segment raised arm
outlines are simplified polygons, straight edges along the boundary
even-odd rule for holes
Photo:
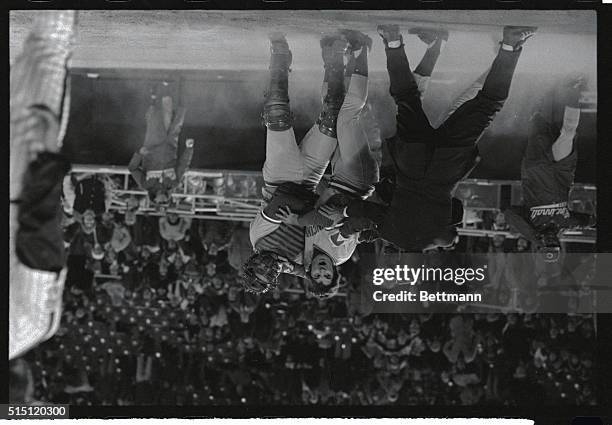
[[[354,200],[349,203],[344,212],[344,215],[349,218],[365,218],[377,225],[383,224],[387,209],[384,205],[368,201],[358,200]]]
[[[531,224],[526,221],[518,211],[518,210],[514,208],[510,208],[503,211],[507,222],[512,230],[519,233],[528,240],[534,243],[538,243],[535,230]]]
[[[193,147],[194,143],[193,139],[187,139],[185,143],[185,148],[181,156],[178,160],[176,170],[176,177],[179,181],[190,166],[192,160],[193,154]]]
[[[141,167],[143,157],[140,152],[135,152],[133,156],[128,165],[128,169],[130,173],[134,179],[141,188],[144,188],[145,178],[145,174]]]

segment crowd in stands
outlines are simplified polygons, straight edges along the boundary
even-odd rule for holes
[[[284,276],[278,289],[260,296],[243,291],[238,270],[250,252],[247,223],[190,219],[171,213],[161,216],[134,214],[134,208],[119,213],[106,210],[104,183],[95,175],[70,180],[75,198],[66,202],[65,240],[69,255],[62,324],[57,335],[24,356],[35,384],[31,397],[36,401],[82,405],[530,405],[546,403],[596,404],[593,369],[597,339],[593,316],[501,313],[451,314],[366,314],[353,303],[359,293],[360,253],[372,247],[360,246],[355,258],[342,266],[343,284],[340,295],[323,301],[303,291],[297,277]],[[493,226],[504,225],[500,216],[494,217]],[[501,249],[494,239],[487,250]],[[517,250],[521,240],[514,241]]]

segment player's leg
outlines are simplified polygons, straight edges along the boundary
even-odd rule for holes
[[[481,74],[471,85],[464,90],[452,101],[449,109],[443,113],[437,127],[447,120],[461,105],[474,98],[483,87],[487,76],[491,70],[490,66],[486,71]],[[497,55],[499,47],[499,39],[492,39],[493,54]]]
[[[325,93],[322,103],[322,110],[316,122],[301,142],[300,148],[302,155],[305,169],[304,182],[313,187],[318,185],[329,163],[331,157],[337,146],[337,122],[338,114],[344,98],[344,85],[343,78],[344,68],[343,57],[347,43],[339,34],[324,36],[321,40],[322,55],[324,64],[324,83]]]
[[[410,67],[404,48],[403,41],[398,25],[380,25],[377,30],[383,39],[387,60],[387,68],[390,80],[390,94],[394,99],[398,108],[397,117],[397,135],[403,143],[431,143],[433,139],[433,130],[422,107],[420,90]]]
[[[445,44],[448,40],[449,35],[448,31],[444,29],[440,29],[416,27],[409,31],[410,34],[415,34],[428,46],[426,51],[420,62],[414,70],[413,73],[422,98],[428,87],[431,76],[441,52]]]
[[[343,32],[349,42],[349,48],[353,57],[351,65],[352,73],[348,90],[338,116],[338,149],[333,163],[331,187],[337,187],[354,192],[359,196],[366,196],[371,193],[379,177],[378,165],[372,154],[368,141],[368,137],[360,119],[361,113],[366,103],[368,92],[368,51],[371,46],[371,38],[356,31],[346,30]]]
[[[452,102],[450,107],[443,115],[439,123],[443,123],[455,112],[464,104],[470,100],[474,99],[477,94],[483,89],[486,78],[490,70],[490,68],[483,73],[468,87],[457,96]]]
[[[532,27],[505,27],[502,44],[497,55],[485,80],[483,87],[474,98],[468,101],[458,108],[437,130],[441,146],[469,146],[474,144],[489,125],[494,117],[502,108],[508,95],[516,66],[522,50],[523,43],[534,34],[536,29]]]
[[[263,120],[267,128],[266,141],[266,158],[263,168],[263,177],[266,184],[275,185],[285,182],[301,182],[303,177],[303,163],[300,151],[297,145],[294,132],[292,127],[288,91],[288,76],[292,59],[292,55],[284,35],[279,33],[270,34],[271,52],[269,71],[269,81],[264,103]]]

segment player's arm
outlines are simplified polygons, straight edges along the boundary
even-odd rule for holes
[[[566,106],[564,112],[564,116],[560,134],[552,146],[553,157],[555,161],[560,161],[569,156],[572,152],[574,148],[574,140],[576,135],[576,131],[579,123],[580,113],[580,109],[577,107]]]
[[[272,233],[280,227],[281,222],[271,221],[262,211],[250,222],[249,231],[249,238],[251,242],[251,246],[255,248],[258,241],[267,235]]]
[[[323,215],[316,209],[311,210],[301,215],[293,213],[289,207],[283,207],[278,210],[277,214],[279,218],[283,223],[302,227],[315,226],[323,228],[332,226],[334,224],[333,220]]]
[[[343,214],[350,220],[366,219],[373,224],[378,225],[382,224],[387,211],[387,209],[384,205],[373,202],[360,200],[352,200],[344,210]]]
[[[532,242],[537,244],[538,240],[535,229],[528,221],[524,219],[522,213],[522,209],[511,208],[503,210],[503,212],[507,222],[512,230],[520,234],[528,240]]]
[[[183,125],[186,113],[186,108],[182,107],[178,108],[172,121],[169,127],[168,134],[168,138],[174,139],[178,139]]]
[[[301,278],[305,278],[307,274],[306,270],[305,270],[304,266],[294,263],[289,262],[285,262],[283,263],[282,264],[282,268],[281,273],[290,274]]]
[[[187,139],[185,143],[185,148],[182,154],[178,160],[176,168],[176,177],[179,181],[190,166],[193,157],[194,147],[193,149],[194,143],[194,139]]]
[[[328,228],[344,221],[351,222],[351,233],[356,233],[367,228],[373,227],[373,220],[365,215],[369,213],[372,217],[376,216],[379,221],[383,219],[379,216],[384,209],[382,205],[371,202],[367,202],[358,200],[351,200],[345,196],[340,194],[336,194],[328,199],[323,205],[320,205],[315,209],[298,216],[287,211],[282,212],[285,222],[303,227],[310,226],[315,226],[323,228]],[[352,205],[350,212],[348,207]]]
[[[555,161],[560,161],[572,154],[574,147],[574,141],[580,118],[580,101],[581,93],[586,85],[585,79],[582,77],[572,78],[572,79],[561,85],[555,90],[555,103],[559,103],[559,107],[563,107],[563,115],[562,122],[556,125],[560,128],[558,139],[552,144],[552,152]]]
[[[380,234],[377,228],[370,228],[370,229],[366,229],[359,232],[359,236],[358,239],[359,243],[370,243],[375,241],[380,238]],[[343,234],[341,228],[341,234]]]
[[[143,156],[139,151],[134,153],[128,165],[128,169],[130,173],[134,179],[141,188],[144,188],[145,178],[145,174],[141,167]]]

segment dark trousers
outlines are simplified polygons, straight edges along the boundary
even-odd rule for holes
[[[386,49],[387,67],[390,79],[390,93],[398,106],[397,119],[397,136],[399,143],[418,143],[427,145],[433,148],[442,147],[468,147],[474,145],[495,116],[501,109],[508,95],[513,75],[520,53],[500,50],[495,59],[481,91],[474,98],[461,105],[437,130],[432,127],[422,107],[420,94],[403,47],[395,49]],[[397,162],[402,158],[395,158]]]

